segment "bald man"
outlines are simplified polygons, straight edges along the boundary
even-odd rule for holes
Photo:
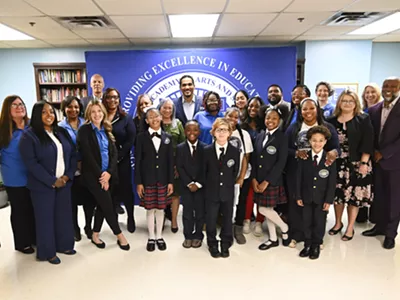
[[[97,74],[95,74],[91,77],[90,84],[93,94],[92,96],[82,98],[81,101],[85,111],[89,102],[95,99],[101,101],[102,95],[103,95],[104,83],[104,79],[101,75]]]
[[[376,225],[371,229],[363,232],[363,236],[371,236],[384,235],[385,239],[383,245],[384,249],[391,249],[395,247],[395,239],[397,235],[397,231],[400,221],[400,125],[400,77],[391,77],[384,80],[382,88],[382,95],[385,100],[369,108],[369,112],[375,133],[375,139],[374,143],[375,153],[374,157],[375,187],[375,199],[372,209],[376,215],[377,219]]]

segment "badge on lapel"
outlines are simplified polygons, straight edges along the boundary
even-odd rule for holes
[[[232,159],[230,159],[229,161],[228,159],[227,165],[229,168],[233,166],[235,163],[236,162]]]
[[[166,142],[164,143],[168,145],[170,143],[170,139],[167,137],[164,142]]]
[[[319,176],[322,178],[327,178],[329,175],[329,171],[327,169],[323,169],[319,171]]]
[[[268,146],[267,149],[267,153],[271,155],[275,154],[277,150],[276,147],[272,146]]]

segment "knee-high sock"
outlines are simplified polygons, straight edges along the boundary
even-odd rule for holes
[[[277,240],[276,228],[274,223],[269,219],[267,218],[266,222],[267,222],[268,229],[269,233],[269,239],[272,241],[276,242]]]
[[[162,237],[162,233],[164,222],[164,210],[160,210],[156,209],[155,211],[156,225],[156,237],[157,239],[161,239]]]
[[[155,239],[155,215],[156,209],[150,209],[152,210],[147,210],[147,223],[149,235],[149,239]]]
[[[259,207],[259,212],[265,216],[268,220],[266,221],[271,221],[272,222],[280,228],[282,232],[288,232],[288,225],[284,222],[282,220],[276,211],[271,207]],[[287,237],[287,235],[283,235],[283,238],[286,239]],[[267,222],[268,227],[270,230],[269,223],[269,222]],[[275,235],[276,237],[276,232]]]

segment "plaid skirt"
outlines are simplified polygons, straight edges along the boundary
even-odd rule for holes
[[[287,202],[287,199],[284,187],[282,186],[268,186],[266,190],[262,193],[254,193],[254,202],[263,207],[274,207],[278,205],[279,204],[283,204]]]
[[[167,197],[167,185],[162,185],[158,183],[155,185],[145,186],[144,198],[140,200],[140,206],[141,206],[148,210],[153,209],[165,209],[167,205],[171,204],[172,203],[172,199],[171,197]]]

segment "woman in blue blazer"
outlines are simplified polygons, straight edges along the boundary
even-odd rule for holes
[[[50,102],[40,101],[33,106],[30,127],[22,135],[19,146],[21,156],[28,171],[28,177],[27,186],[30,191],[36,220],[37,250],[37,260],[47,260],[52,264],[59,264],[61,260],[57,257],[56,252],[72,255],[76,253],[74,249],[74,233],[72,220],[71,199],[71,187],[76,167],[76,151],[69,135],[66,130],[58,126],[54,109]]]

